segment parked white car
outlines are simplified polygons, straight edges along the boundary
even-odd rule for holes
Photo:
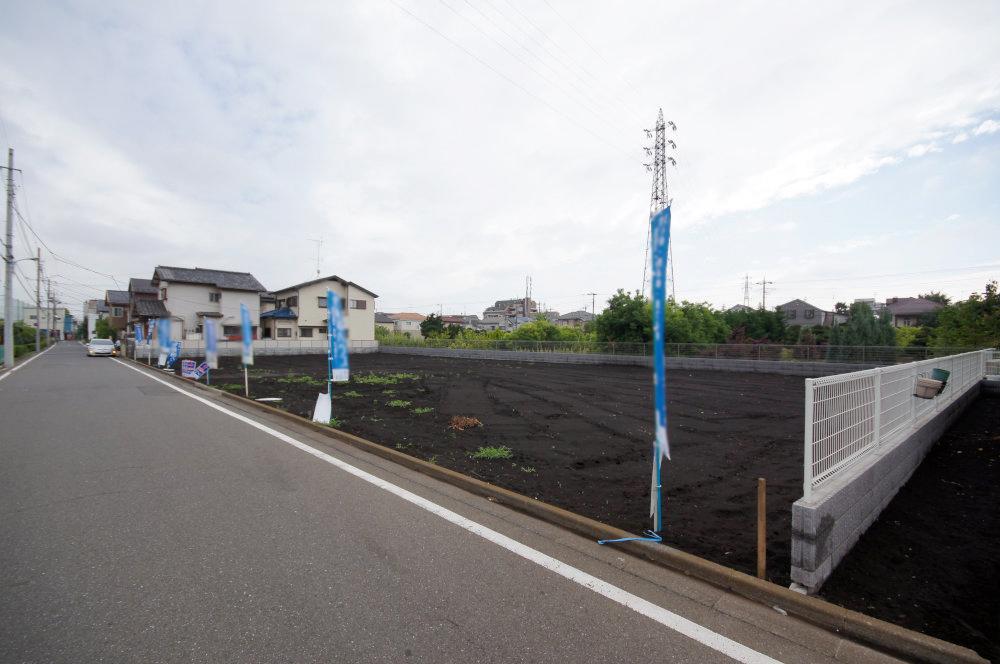
[[[114,342],[109,339],[91,339],[86,347],[87,349],[88,356],[115,356],[117,353]]]

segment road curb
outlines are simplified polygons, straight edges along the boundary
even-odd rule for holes
[[[711,584],[767,606],[779,609],[808,622],[891,655],[909,660],[942,664],[959,662],[980,664],[988,662],[970,649],[840,607],[816,597],[802,594],[665,545],[645,542],[627,542],[614,545],[616,549]],[[320,434],[532,516],[595,540],[635,537],[630,533],[538,500],[424,461],[360,437],[316,423],[280,409],[183,378],[173,373],[160,372],[179,382],[308,428]],[[124,358],[142,367],[151,368],[131,358]]]

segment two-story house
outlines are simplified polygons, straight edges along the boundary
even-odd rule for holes
[[[156,266],[150,284],[158,290],[158,300],[172,321],[171,336],[175,339],[201,339],[204,319],[217,319],[220,329],[220,338],[235,340],[241,339],[241,304],[245,304],[249,309],[254,338],[259,338],[260,294],[267,290],[251,273],[198,268],[185,268],[165,266]]]
[[[326,299],[327,289],[333,290],[340,298],[348,339],[352,341],[369,341],[374,340],[376,294],[355,283],[334,275],[330,275],[273,291],[274,309],[260,314],[263,338],[284,339],[305,339],[326,338],[327,320]]]
[[[128,320],[129,292],[117,290],[106,290],[104,303],[108,308],[108,319],[111,329],[120,332],[127,328]]]
[[[892,297],[886,300],[885,307],[892,317],[892,323],[894,327],[923,325],[926,318],[944,307],[941,303],[918,297]]]

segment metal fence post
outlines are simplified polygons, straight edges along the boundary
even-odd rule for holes
[[[812,465],[813,457],[812,453],[813,431],[813,419],[814,379],[808,377],[805,381],[805,414],[804,447],[803,492],[804,497],[807,499],[811,496],[812,482]]]
[[[881,391],[882,375],[883,369],[880,368],[875,371],[873,425],[873,447],[880,447],[881,437],[881,430],[880,432],[882,407],[881,400]]]

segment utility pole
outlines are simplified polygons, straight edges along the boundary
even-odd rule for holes
[[[46,308],[46,333],[47,345],[51,345],[52,330],[51,317],[51,304],[52,298],[51,279],[47,279],[47,301],[49,304]]]
[[[12,147],[8,149],[8,163],[5,249],[5,290],[4,299],[5,303],[4,316],[4,364],[6,369],[12,369],[14,365],[13,310],[13,270],[14,266],[13,247],[13,213],[14,197],[13,168],[14,152]]]
[[[41,307],[40,289],[41,269],[41,257],[40,259],[41,247],[37,248],[36,267],[36,317],[35,315],[36,323],[35,345],[36,353],[40,351]]]
[[[762,302],[761,307],[766,310],[766,293],[768,285],[773,285],[774,282],[766,280],[766,274],[764,278],[761,282],[756,282],[755,285],[760,285],[762,288]]]
[[[595,316],[596,316],[596,293],[592,292],[588,292],[590,293],[586,293],[586,295],[590,295],[592,298],[592,309],[591,313]]]

